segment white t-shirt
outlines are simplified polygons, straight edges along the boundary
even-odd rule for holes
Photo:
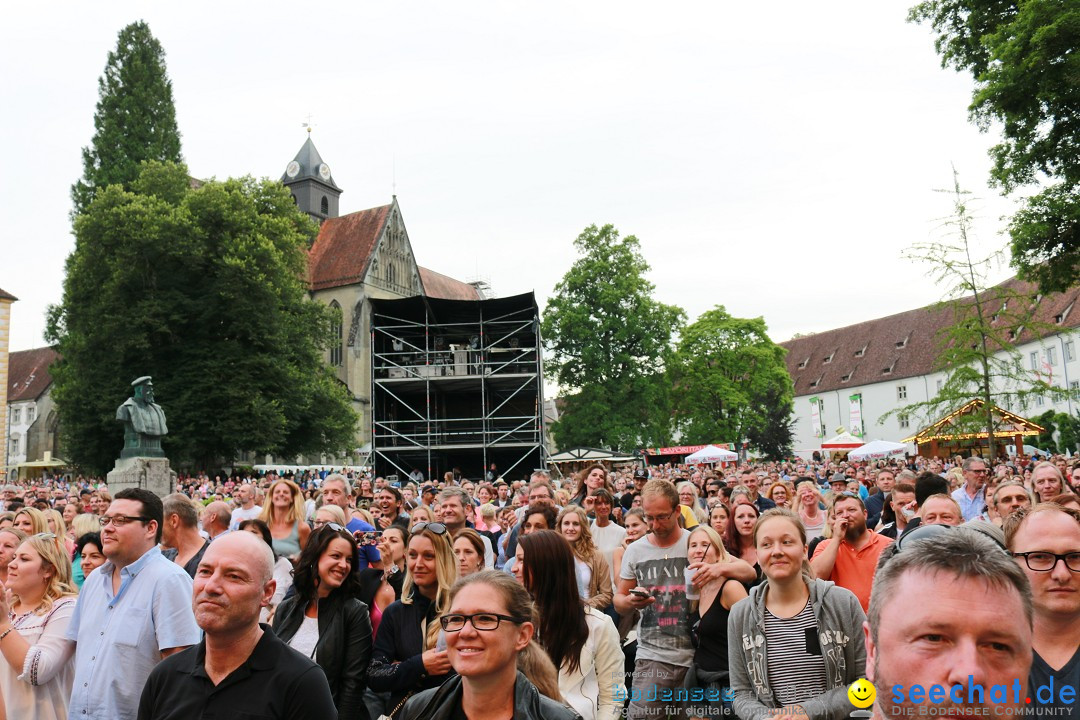
[[[244,521],[258,518],[262,511],[261,507],[257,505],[253,505],[251,509],[246,510],[241,507],[236,509],[231,512],[230,530],[235,530],[239,529],[239,524]]]
[[[289,646],[301,653],[306,657],[312,658],[314,654],[319,638],[318,618],[312,618],[305,615],[303,621],[293,637],[288,642]]]

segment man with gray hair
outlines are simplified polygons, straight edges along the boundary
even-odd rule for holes
[[[962,467],[965,483],[952,493],[952,497],[959,505],[962,515],[962,521],[968,521],[978,518],[985,508],[985,487],[989,474],[989,465],[981,457],[973,456],[964,460]]]
[[[908,531],[883,559],[875,575],[865,632],[867,653],[865,677],[876,686],[874,717],[878,720],[934,715],[953,717],[966,716],[1006,717],[1024,715],[1032,656],[1032,594],[1027,578],[1003,547],[975,528],[934,525]]]
[[[471,498],[465,491],[458,487],[449,487],[442,490],[438,496],[440,507],[440,518],[452,537],[458,531],[468,526],[464,508],[472,504]],[[481,532],[481,537],[485,547],[485,567],[489,569],[494,567],[494,555],[490,539]]]
[[[202,537],[199,532],[198,513],[190,497],[181,493],[174,493],[163,498],[162,555],[180,566],[193,578],[200,562],[210,542]]]
[[[202,515],[202,529],[209,535],[210,542],[230,531],[231,513],[227,504],[222,501],[213,501],[204,508]]]
[[[367,532],[375,532],[376,528],[372,525],[351,515],[352,507],[352,488],[348,478],[339,473],[332,473],[325,478],[322,485],[322,505],[336,505],[343,511],[347,523],[346,528],[350,533]],[[381,557],[376,546],[368,543],[361,543],[359,549],[359,569],[363,570],[372,565],[376,565],[381,562]]]
[[[164,660],[151,673],[140,695],[138,720],[167,720],[206,717],[209,710],[216,717],[250,717],[307,720],[338,717],[324,672],[314,661],[289,647],[258,620],[261,608],[268,606],[277,584],[273,578],[273,554],[268,545],[252,533],[236,532],[210,545],[198,567],[194,584],[192,605],[196,621],[205,634],[200,643]]]
[[[235,499],[240,505],[232,510],[230,529],[237,530],[241,522],[252,519],[257,519],[261,513],[262,509],[256,502],[256,492],[254,486],[249,483],[244,483],[239,486],[236,493]]]

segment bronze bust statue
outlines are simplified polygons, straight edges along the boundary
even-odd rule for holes
[[[143,376],[131,383],[134,388],[134,397],[128,399],[116,410],[116,419],[124,423],[125,436],[124,448],[121,453],[121,458],[136,457],[164,457],[160,439],[168,433],[164,411],[154,401],[153,387],[150,376]]]

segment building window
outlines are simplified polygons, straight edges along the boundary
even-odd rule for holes
[[[35,419],[35,407],[32,406],[27,408],[27,423],[33,423]]]
[[[1080,391],[1080,381],[1074,380],[1069,382],[1069,387],[1072,392]]]
[[[1044,395],[1040,394],[1035,397],[1036,402],[1035,403],[1037,407],[1044,407],[1045,400]]]
[[[910,420],[909,416],[901,413],[898,417],[898,424],[901,429],[905,429],[909,428],[910,424]]]
[[[21,423],[21,408],[13,407],[11,410],[11,424],[17,424]]]
[[[939,378],[936,382],[936,392],[940,394],[943,389],[943,380]]]
[[[12,437],[10,441],[12,455],[20,455],[20,439],[17,437]]]
[[[1033,351],[1029,353],[1030,365],[1030,370],[1038,370],[1039,368],[1038,351]]]
[[[329,215],[329,207],[328,198],[324,195],[321,200],[320,206],[321,214],[325,215]]]
[[[1057,360],[1056,349],[1058,348],[1052,347],[1046,347],[1046,355],[1047,363],[1052,367],[1057,365]]]
[[[1075,348],[1074,341],[1070,340],[1064,344],[1064,356],[1066,362],[1072,362],[1075,358]]]
[[[330,350],[330,364],[335,367],[340,367],[343,363],[342,333],[343,327],[341,309],[335,300],[330,305],[335,314],[335,318],[331,327],[332,343]]]
[[[907,400],[907,392],[906,385],[898,385],[896,388],[898,400]]]

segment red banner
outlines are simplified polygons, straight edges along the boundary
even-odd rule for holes
[[[679,446],[659,448],[645,448],[642,452],[647,455],[687,455],[692,454],[706,447],[706,445],[694,445],[690,446]],[[714,447],[735,451],[731,443],[714,443]]]

